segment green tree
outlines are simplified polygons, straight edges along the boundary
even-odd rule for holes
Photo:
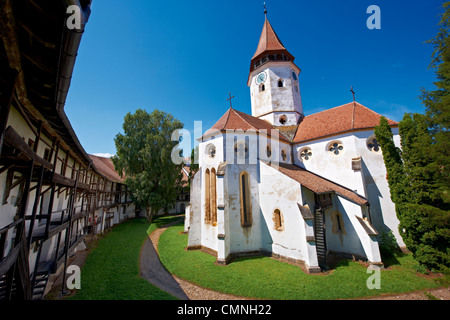
[[[407,247],[419,263],[428,267],[448,272],[450,264],[450,222],[449,171],[450,161],[449,152],[450,142],[448,128],[450,116],[450,44],[449,33],[450,1],[443,5],[445,10],[440,22],[440,30],[437,36],[429,42],[435,45],[431,67],[436,69],[437,81],[435,82],[436,90],[432,91],[422,90],[421,99],[426,108],[426,114],[406,114],[399,124],[399,133],[401,140],[401,150],[395,147],[390,126],[385,118],[380,119],[380,125],[375,128],[375,133],[383,151],[383,156],[387,171],[391,197],[396,206],[396,211],[399,222],[399,230]]]
[[[450,259],[450,251],[449,247],[450,231],[449,227],[450,219],[448,204],[442,196],[445,192],[441,182],[442,171],[437,160],[429,150],[433,147],[431,131],[428,127],[427,116],[419,114],[406,114],[399,124],[399,131],[402,149],[395,147],[391,129],[385,117],[380,120],[380,125],[375,128],[375,133],[383,151],[383,156],[386,167],[388,182],[391,194],[391,198],[395,204],[397,217],[399,221],[399,231],[407,247],[413,254],[416,260],[427,267],[444,271],[448,270]]]
[[[197,144],[191,151],[190,163],[189,180],[189,185],[190,187],[191,180],[197,172],[199,170],[199,166],[198,161],[199,157],[198,152],[199,154],[199,147]]]
[[[432,153],[434,158],[438,159],[438,163],[441,164],[442,182],[446,185],[450,185],[450,176],[449,172],[450,164],[450,135],[449,131],[450,117],[450,39],[449,35],[450,19],[450,2],[447,2],[442,5],[445,10],[440,21],[440,29],[436,37],[428,42],[434,45],[434,50],[431,63],[430,68],[435,69],[437,80],[434,84],[436,86],[435,90],[428,91],[423,88],[421,98],[426,108],[426,114],[428,117],[428,123],[433,139],[433,147],[428,151]],[[443,195],[449,201],[449,193]]]
[[[172,152],[177,146],[178,141],[171,141],[171,136],[174,131],[183,127],[182,123],[169,114],[158,110],[149,113],[139,108],[134,114],[129,113],[124,117],[123,132],[116,135],[115,142],[117,153],[112,159],[117,171],[123,173],[126,177],[125,182],[131,192],[131,197],[138,207],[146,208],[147,221],[151,222],[154,214],[174,203],[181,184],[182,174],[181,170],[182,164],[178,165],[172,161]]]

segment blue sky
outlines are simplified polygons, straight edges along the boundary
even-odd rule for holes
[[[125,2],[116,0],[94,0],[91,14],[79,51],[65,110],[80,141],[88,153],[115,153],[114,136],[122,130],[123,116],[140,108],[150,111],[157,109],[170,113],[185,124],[185,128],[193,132],[194,121],[203,121],[203,132],[210,128],[227,110],[230,104],[226,100],[230,91],[234,95],[233,108],[251,114],[250,94],[247,82],[251,58],[255,52],[264,21],[263,0],[188,1],[170,0],[164,1],[130,0]],[[287,0],[267,0],[268,19],[288,51],[296,57],[295,62],[302,70],[299,79],[305,116],[350,102],[352,98],[350,86],[354,87],[357,101],[383,115],[399,122],[405,112],[424,112],[419,97],[421,88],[432,89],[436,74],[428,68],[434,47],[424,42],[436,36],[442,1],[334,0],[309,1]],[[365,24],[370,15],[365,12],[370,5],[378,5],[381,10],[381,30],[369,30]]]

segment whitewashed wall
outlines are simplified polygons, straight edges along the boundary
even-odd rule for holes
[[[294,150],[294,162],[295,164],[355,191],[359,194],[368,198],[371,205],[370,210],[373,224],[377,230],[381,231],[386,228],[390,229],[395,236],[399,245],[404,246],[403,241],[398,231],[398,220],[395,213],[395,206],[390,198],[390,193],[386,177],[386,170],[381,152],[372,152],[367,146],[368,139],[375,136],[373,130],[348,133],[323,139],[316,140],[295,145]],[[340,142],[344,148],[339,155],[334,155],[329,151],[329,147],[334,142]],[[306,148],[310,148],[312,155],[308,161],[301,161],[300,152]],[[362,170],[352,170],[352,159],[362,157]],[[400,146],[398,132],[398,128],[393,128],[394,141],[399,148]]]

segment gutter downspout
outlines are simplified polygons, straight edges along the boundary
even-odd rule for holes
[[[81,29],[76,29],[70,30],[67,26],[67,15],[64,21],[64,30],[61,43],[59,65],[57,77],[56,108],[59,111],[63,109],[65,104],[71,81],[77,54],[81,40],[83,34],[91,12],[90,5],[91,7],[92,0],[87,0],[88,4],[82,6],[79,0],[65,0],[64,4],[66,11],[69,6],[74,5],[80,7],[81,19]]]

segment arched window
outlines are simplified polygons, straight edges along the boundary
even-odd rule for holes
[[[287,154],[285,150],[283,149],[282,148],[281,154],[282,160],[285,161],[287,160]]]
[[[259,92],[264,92],[265,90],[265,85],[263,84],[262,83],[259,87]]]
[[[270,158],[272,154],[271,148],[268,144],[266,147],[266,154],[268,158]]]
[[[280,78],[280,80],[278,80],[278,87],[283,87],[283,82]]]
[[[241,225],[243,228],[252,226],[251,200],[250,185],[250,181],[248,172],[242,172],[239,177],[240,185],[240,203],[241,211],[240,209],[241,215]]]
[[[273,214],[274,228],[274,229],[278,231],[282,231],[284,230],[284,226],[283,219],[282,215],[279,209],[275,209]]]
[[[216,191],[216,173],[215,168],[212,168],[211,170],[210,179],[211,177],[210,184],[210,197],[211,201],[210,205],[211,215],[211,222],[213,225],[217,225],[217,203],[216,198],[217,200]]]
[[[209,169],[206,169],[205,174],[205,223],[211,223],[211,219],[210,200],[210,173]]]

